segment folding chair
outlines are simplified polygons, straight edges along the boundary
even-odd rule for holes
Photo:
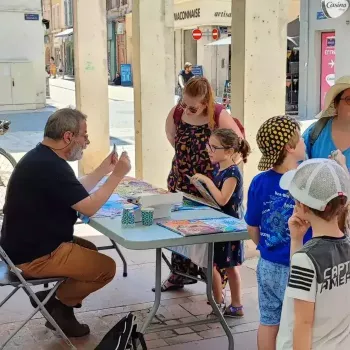
[[[0,303],[0,309],[18,290],[23,289],[25,293],[35,301],[38,306],[22,324],[18,328],[5,342],[4,344],[0,345],[0,349],[4,349],[11,339],[40,311],[47,321],[51,323],[51,324],[71,349],[76,349],[75,347],[67,337],[62,330],[48,312],[45,307],[46,304],[56,291],[59,286],[66,279],[62,278],[29,279],[27,281],[22,275],[20,270],[14,265],[0,245],[0,287],[5,286],[10,286],[15,289]],[[31,288],[33,286],[43,285],[50,283],[56,283],[43,302],[39,300]]]

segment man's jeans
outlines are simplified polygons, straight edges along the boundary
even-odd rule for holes
[[[116,265],[113,259],[105,255],[98,252],[94,244],[81,238],[75,237],[72,243],[63,243],[52,253],[37,259],[31,262],[18,265],[17,267],[21,269],[25,278],[37,278],[64,277],[68,278],[58,289],[56,294],[59,300],[64,304],[68,306],[75,306],[82,303],[82,300],[92,293],[102,288],[112,280],[116,271]]]

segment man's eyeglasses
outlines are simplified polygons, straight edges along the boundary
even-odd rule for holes
[[[216,150],[226,150],[231,148],[224,147],[220,147],[212,145],[209,143],[207,143],[206,146],[209,151],[213,153],[215,153]]]
[[[200,108],[190,106],[186,106],[188,105],[186,104],[182,101],[180,103],[181,106],[184,110],[187,109],[192,113],[197,113],[199,109]]]
[[[87,134],[81,134],[79,133],[74,135],[78,137],[83,137],[86,142],[89,142],[89,135]]]
[[[346,96],[348,97],[341,98],[340,100],[344,100],[346,103],[346,104],[350,106],[350,96]]]

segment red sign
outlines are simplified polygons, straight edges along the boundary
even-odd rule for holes
[[[332,85],[333,87],[335,80],[335,57],[336,53],[335,48],[335,32],[326,32],[321,34],[321,70],[320,103],[322,110],[323,108],[325,96]]]
[[[202,31],[199,29],[194,29],[192,32],[192,36],[194,40],[198,40],[202,38]]]
[[[215,40],[219,39],[220,35],[220,33],[218,29],[216,28],[215,27],[212,31],[212,38]]]

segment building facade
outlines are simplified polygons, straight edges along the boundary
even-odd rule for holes
[[[42,22],[42,9],[40,0],[20,0],[15,2],[12,0],[1,0],[0,5],[0,31],[8,34],[0,36],[0,47],[7,49],[0,50],[0,110],[12,110],[35,109],[45,107],[46,97],[45,62],[44,41],[45,27]]]
[[[348,10],[337,18],[327,18],[322,9],[321,0],[301,0],[300,31],[300,63],[299,108],[299,115],[304,118],[310,119],[315,117],[320,111],[323,105],[325,95],[336,79],[345,75],[350,75],[350,45],[349,41],[350,35],[350,10]],[[329,7],[333,4],[346,4],[347,0],[332,1],[328,0]]]
[[[107,0],[107,14],[108,36],[107,40],[108,60],[108,67],[110,80],[113,80],[117,72],[120,72],[120,68],[121,64],[132,64],[132,0]]]

